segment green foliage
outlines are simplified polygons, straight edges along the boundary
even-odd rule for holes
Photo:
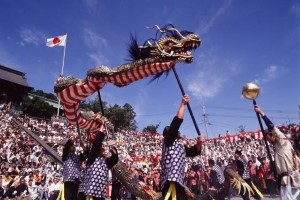
[[[112,106],[107,104],[107,102],[102,101],[102,104],[104,112],[104,116],[113,124],[115,131],[122,130],[122,129],[131,130],[136,130],[137,128],[136,122],[135,120],[136,114],[133,108],[130,104],[126,103],[122,106],[116,104]],[[85,101],[81,101],[81,108],[88,111],[89,110],[93,111],[95,113],[102,113],[101,105],[100,105],[98,97],[93,100]]]
[[[113,106],[107,104],[106,102],[102,101],[102,104],[104,112],[104,116],[113,124],[115,131],[124,129],[127,130],[137,130],[137,125],[135,120],[136,114],[133,108],[130,104],[126,103],[122,106],[116,104]],[[32,98],[34,99],[26,98],[23,102],[22,109],[24,113],[33,116],[43,118],[51,118],[52,115],[56,113],[56,109],[52,106],[37,97]],[[102,110],[101,105],[98,98],[91,100],[83,100],[80,104],[80,108],[87,111],[91,110],[95,113],[101,113],[102,115]],[[45,97],[51,99],[57,100],[56,96],[50,93],[49,94],[45,93],[41,90],[33,90],[32,93],[39,96]]]
[[[28,97],[26,97],[23,101],[22,105],[22,109],[23,113],[28,115],[40,118],[44,118],[49,119],[55,114],[56,110],[55,108],[39,98],[40,97],[35,97],[31,99]]]
[[[157,129],[159,128],[160,124],[156,124],[156,125],[151,124],[147,126],[143,129],[143,132],[157,133]]]
[[[98,98],[93,99],[95,100],[87,100],[89,101],[85,100],[81,101],[80,106],[81,109],[86,110],[90,110],[94,112],[95,113],[102,113],[101,105],[100,104]],[[102,100],[102,105],[104,110],[104,114],[107,107],[107,103],[103,101]]]
[[[109,121],[113,123],[115,131],[121,130],[123,129],[136,130],[137,128],[136,122],[134,118],[135,118],[136,114],[134,111],[134,110],[130,104],[127,103],[122,106],[122,107],[116,104],[114,106],[110,106],[106,109],[105,114]]]
[[[50,99],[58,101],[56,100],[58,100],[56,95],[55,95],[51,93],[46,93],[42,90],[33,90],[30,92],[36,95]]]
[[[246,126],[244,125],[239,125],[238,128],[238,132],[241,133],[245,132],[246,128]]]

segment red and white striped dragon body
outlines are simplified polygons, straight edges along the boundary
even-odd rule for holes
[[[174,67],[179,62],[191,63],[193,60],[193,56],[191,52],[200,46],[201,41],[197,35],[188,31],[179,31],[172,25],[168,25],[160,29],[157,25],[151,28],[157,28],[157,34],[159,37],[155,39],[147,40],[144,45],[138,45],[134,37],[132,37],[132,41],[129,49],[132,62],[114,68],[110,68],[106,66],[100,66],[89,70],[85,79],[83,80],[78,79],[71,76],[67,77],[59,77],[54,87],[54,90],[63,105],[65,116],[70,124],[75,125],[78,121],[79,128],[92,131],[100,128],[103,124],[99,119],[83,117],[86,116],[80,112],[80,101],[86,98],[104,87],[106,83],[110,83],[120,87],[124,86],[144,78],[152,76],[158,76]]]

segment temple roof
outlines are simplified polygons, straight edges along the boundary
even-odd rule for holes
[[[23,86],[28,87],[30,87],[27,82],[27,79],[25,77],[25,73],[0,65],[0,79],[13,83]]]

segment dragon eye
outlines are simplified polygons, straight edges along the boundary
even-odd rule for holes
[[[169,47],[174,45],[174,42],[170,41],[169,41],[165,43],[165,46],[169,46]]]

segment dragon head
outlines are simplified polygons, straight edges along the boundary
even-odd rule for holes
[[[142,59],[143,60],[147,59],[153,62],[163,62],[167,61],[180,62],[191,63],[193,60],[193,56],[192,51],[196,49],[200,46],[201,40],[197,35],[192,32],[186,31],[180,31],[176,29],[173,25],[169,24],[162,28],[156,25],[152,27],[146,27],[149,28],[157,28],[156,39],[150,39],[145,42],[143,46],[138,46],[136,39],[132,35],[132,41],[129,47],[130,57],[135,61]]]

